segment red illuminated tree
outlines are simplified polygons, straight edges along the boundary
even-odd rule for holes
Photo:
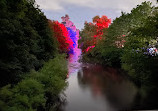
[[[97,29],[96,31],[96,35],[94,35],[94,40],[97,36],[97,39],[101,40],[102,38],[103,33],[103,29],[108,28],[111,23],[111,19],[108,19],[107,16],[104,15],[100,18],[99,16],[95,16],[93,19],[93,23],[94,23]]]
[[[105,17],[104,14],[102,17],[96,16],[93,18],[93,23],[90,22],[90,23],[85,22],[85,26],[81,33],[80,34],[81,38],[80,42],[82,45],[82,47],[80,48],[84,49],[82,50],[86,52],[90,49],[94,48],[96,44],[98,44],[99,41],[102,40],[103,30],[107,28],[108,28],[111,23],[111,19],[108,19],[106,15]]]
[[[51,28],[55,37],[56,37],[59,45],[59,49],[63,52],[69,52],[72,47],[73,49],[73,42],[69,36],[68,32],[65,26],[57,21],[52,21],[50,20],[48,21]]]

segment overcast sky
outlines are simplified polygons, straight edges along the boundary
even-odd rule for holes
[[[121,11],[126,12],[130,12],[131,9],[135,7],[139,4],[144,1],[150,1],[154,3],[152,4],[156,4],[156,0],[36,0],[36,2],[39,6],[40,4],[40,10],[41,8],[43,13],[44,12],[48,19],[55,20],[59,20],[57,21],[61,22],[61,16],[63,16],[66,14],[68,14],[70,18],[71,21],[74,22],[74,23],[78,29],[82,29],[85,21],[91,22],[93,17],[97,15],[105,15],[112,19],[112,20],[121,15]]]

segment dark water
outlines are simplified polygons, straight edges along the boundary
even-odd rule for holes
[[[67,80],[69,85],[68,86],[65,91],[66,99],[66,100],[65,104],[61,107],[61,111],[110,111],[127,110],[132,109],[134,106],[135,101],[138,96],[138,90],[136,86],[130,81],[125,77],[116,69],[108,67],[104,67],[100,65],[93,64],[83,63],[78,62],[81,53],[81,49],[76,49],[75,53],[71,55],[70,54],[68,67],[69,71],[68,78]]]

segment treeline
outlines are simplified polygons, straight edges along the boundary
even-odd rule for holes
[[[0,110],[5,111],[27,111],[42,110],[46,110],[46,107],[50,104],[55,107],[56,106],[56,102],[60,100],[59,94],[66,85],[65,79],[67,71],[66,64],[65,56],[62,56],[58,54],[57,40],[55,39],[54,34],[56,32],[52,32],[48,22],[48,20],[44,14],[38,7],[34,0],[0,0],[0,51],[1,51],[0,56],[0,88],[1,86],[0,93]]]
[[[54,36],[57,40],[58,41],[59,51],[62,52],[68,53],[70,50],[71,49],[73,48],[73,42],[69,35],[69,34],[66,27],[65,28],[64,24],[60,23],[57,21],[53,21],[49,20],[49,24],[51,28],[52,32],[54,32]]]
[[[129,75],[138,86],[151,86],[150,89],[152,89],[152,87],[155,91],[158,91],[157,87],[158,73],[158,56],[156,56],[156,49],[158,45],[157,41],[158,33],[158,7],[152,6],[152,2],[144,2],[140,5],[137,5],[137,7],[132,9],[130,13],[126,13],[122,12],[122,15],[114,20],[112,24],[106,29],[104,29],[102,37],[103,38],[92,50],[88,52],[83,54],[83,59],[87,61],[92,61],[111,66],[119,67],[123,69],[128,72]],[[94,33],[92,29],[94,28],[89,25],[85,24],[85,26],[81,33],[81,40],[85,41],[85,37],[92,36],[91,33]],[[150,48],[155,48],[155,53],[150,55],[149,50]]]
[[[152,2],[144,2],[140,5],[137,5],[137,7],[132,9],[130,13],[126,13],[122,12],[122,15],[114,20],[111,25],[107,28],[103,29],[103,33],[102,38],[96,46],[87,52],[83,54],[83,60],[86,61],[99,63],[110,66],[114,67],[118,67],[122,69],[127,72],[128,76],[139,88],[139,92],[135,105],[139,109],[145,109],[143,108],[150,109],[157,108],[158,105],[156,101],[158,99],[157,95],[158,91],[158,68],[157,70],[158,64],[158,50],[157,52],[158,45],[158,41],[157,43],[158,37],[158,7],[152,6]],[[95,32],[94,26],[90,25],[90,23],[86,23],[84,28],[81,32],[81,40],[79,41],[81,48],[86,45],[87,38],[93,37]]]
[[[61,23],[58,21],[56,21],[52,20],[54,21],[49,20],[49,25],[51,29],[54,34],[53,37],[57,39],[58,43],[58,49],[59,49],[58,51],[62,53],[66,53],[69,54],[74,52],[74,48],[75,48],[77,44],[76,43],[78,39],[79,35],[79,29],[77,29],[73,22],[68,19],[70,19],[68,15],[66,13],[66,15],[61,17],[62,21]]]
[[[59,94],[62,93],[64,87],[66,87],[67,83],[66,85],[65,81],[67,70],[67,63],[64,55],[57,55],[59,56],[54,59],[49,60],[49,62],[45,63],[41,70],[39,71],[35,71],[33,70],[27,74],[24,78],[15,85],[11,84],[9,84],[5,86],[0,89],[0,110],[3,111],[49,111],[50,109],[54,111],[56,111],[63,101]]]
[[[111,23],[111,19],[108,19],[107,16],[103,15],[102,17],[96,16],[93,18],[93,22],[87,23],[86,21],[84,25],[85,25],[83,30],[80,33],[81,38],[79,40],[80,47],[82,50],[82,52],[87,52],[93,48],[103,39],[105,39],[101,36],[103,36],[103,30],[106,30],[109,26]]]
[[[1,0],[0,6],[1,4],[0,16],[1,14],[0,21],[0,51],[1,49],[0,58],[0,86],[5,85],[9,83],[14,83],[20,80],[21,74],[29,71],[33,69],[37,70],[42,67],[44,61],[47,61],[54,56],[56,49],[55,43],[52,36],[52,33],[48,25],[47,19],[44,15],[38,8],[34,1],[32,0]]]

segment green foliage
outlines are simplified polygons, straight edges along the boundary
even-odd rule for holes
[[[157,34],[157,26],[158,21],[157,12],[157,8],[149,6],[152,4],[144,2],[141,6],[137,7],[137,8],[132,10],[130,15],[133,16],[138,16],[139,18],[137,22],[136,21],[137,25],[134,27],[130,29],[130,33],[127,38],[121,59],[122,63],[122,68],[128,72],[128,73],[138,85],[142,84],[143,85],[149,85],[147,86],[157,85],[156,81],[157,81],[158,78],[157,73],[158,73],[157,69],[158,65],[157,60],[158,62],[158,57],[145,54],[143,53],[147,52],[147,48],[149,48],[149,45],[147,44],[154,45],[153,41],[156,41],[158,35]],[[141,18],[140,15],[144,17],[145,18]],[[143,23],[140,22],[144,21],[143,22]],[[132,20],[135,21],[137,20]]]
[[[84,55],[83,54],[83,58],[85,61],[89,61],[89,62],[91,61],[105,65],[116,67],[120,67],[121,58],[120,57],[122,53],[122,49],[121,48],[117,48],[113,46],[107,46],[109,47],[103,46],[99,46],[101,45],[97,46],[90,52]]]
[[[35,0],[0,0],[0,8],[1,6],[0,15],[0,49],[1,53],[0,54],[0,85],[5,87],[0,88],[0,110],[5,111],[27,111],[46,110],[47,104],[55,105],[59,98],[59,94],[63,89],[66,85],[65,80],[67,72],[67,66],[66,61],[64,55],[56,55],[57,57],[54,59],[56,52],[57,53],[55,40],[53,38],[53,33],[50,28],[47,19],[35,3]],[[10,85],[4,86],[7,84],[12,84]],[[45,66],[41,69],[43,65]],[[40,69],[40,71],[36,71]],[[51,60],[48,62],[46,61]]]
[[[43,63],[53,57],[56,52],[56,46],[54,41],[52,37],[52,33],[48,25],[48,23],[47,19],[44,14],[40,11],[36,5],[35,6],[34,0],[1,0],[0,2],[0,6],[2,6],[0,13],[1,17],[0,18],[0,51],[3,53],[0,53],[0,82],[1,86],[5,85],[9,83],[14,83],[19,81],[20,79],[21,74],[29,71],[33,69],[37,70],[42,67]]]
[[[98,41],[102,40],[103,30],[107,30],[107,29],[111,23],[111,19],[108,19],[108,17],[104,15],[101,17],[97,16],[93,17],[93,23],[90,22],[90,23],[85,22],[84,29],[82,29],[82,31],[80,33],[80,41],[79,39],[80,48],[81,48],[83,52],[87,52],[89,49],[90,48],[95,46],[100,42]],[[105,31],[104,32],[105,34]]]
[[[150,47],[146,44],[147,42],[149,43],[157,37],[156,32],[157,34],[156,24],[152,23],[153,25],[150,24],[149,26],[147,25],[149,20],[151,24],[151,20],[149,19],[148,19],[145,25],[144,26],[132,31],[133,34],[128,36],[130,37],[129,38],[125,45],[125,48],[123,52],[122,59],[122,68],[125,69],[134,80],[137,84],[153,85],[157,84],[156,82],[158,78],[157,73],[158,73],[157,69],[158,65],[158,58],[157,56],[145,55],[144,52],[147,52],[147,48],[149,48]],[[149,34],[148,32],[152,32],[150,31],[154,28],[156,29],[152,31],[153,32]],[[145,48],[145,50],[142,50],[142,48]],[[143,29],[148,29],[146,30],[141,30]],[[148,27],[151,26],[151,28]]]
[[[94,44],[94,40],[92,39],[95,37],[92,37],[98,33],[96,31],[97,29],[95,25],[91,23],[87,23],[85,22],[84,26],[84,30],[83,28],[81,32],[80,30],[80,35],[81,39],[79,39],[78,43],[82,45],[81,49],[84,50],[88,47],[91,46],[95,45]]]
[[[44,107],[45,103],[44,92],[43,85],[36,81],[37,80],[29,79],[25,79],[27,80],[23,80],[17,84],[14,88],[11,88],[9,85],[2,88],[0,91],[1,104],[0,107],[2,111],[24,111],[22,110],[26,111],[31,110],[29,111],[34,111],[39,107]]]
[[[39,80],[42,84],[45,84],[45,91],[46,91],[45,93],[48,100],[48,101],[52,102],[53,105],[58,98],[58,95],[66,84],[65,83],[66,76],[67,72],[67,62],[65,60],[65,56],[63,55],[58,55],[58,57],[52,60],[51,60],[45,64],[43,68],[40,70],[40,74],[32,74],[31,77],[32,75],[35,79]]]
[[[149,2],[144,2],[140,5],[139,5],[130,12],[132,13],[127,13],[127,14],[122,12],[122,15],[118,18],[115,19],[108,29],[103,30],[103,38],[101,42],[97,45],[95,47],[90,53],[84,55],[85,57],[83,58],[89,58],[87,57],[95,58],[95,61],[99,60],[97,61],[100,63],[106,64],[112,66],[110,65],[120,66],[120,60],[122,49],[119,48],[125,47],[124,46],[124,42],[127,41],[128,41],[129,35],[139,28],[144,26],[148,17],[152,15],[153,9],[153,7],[151,7],[151,3]],[[85,26],[81,33],[81,35],[82,39],[78,42],[83,43],[82,49],[84,49],[88,46],[90,46],[87,41],[90,41],[92,35],[94,35],[96,28],[95,30],[92,26],[94,25],[86,24],[85,25]],[[97,17],[97,15],[95,19],[95,16],[94,18],[94,22]]]
[[[53,106],[57,104],[59,97],[60,99],[59,95],[63,89],[66,85],[65,78],[66,78],[67,70],[67,64],[64,55],[59,55],[56,58],[51,60],[44,64],[44,66],[39,72],[35,71],[31,71],[24,79],[17,84],[13,86],[9,85],[5,86],[0,89],[0,110],[5,111],[35,111],[40,110],[38,111],[46,110],[48,103],[52,105]]]
[[[140,5],[137,5],[137,7],[132,9],[133,10],[129,13],[123,13],[123,11],[121,16],[115,19],[108,29],[103,31],[103,40],[90,52],[84,55],[83,54],[83,59],[87,61],[91,61],[112,66],[119,66],[121,65],[123,69],[127,71],[130,76],[135,82],[135,83],[145,85],[157,85],[156,81],[158,80],[158,75],[157,77],[158,69],[157,71],[158,63],[158,56],[155,56],[145,55],[145,52],[147,52],[147,48],[149,48],[148,44],[158,46],[157,40],[158,34],[158,12],[157,7],[152,7],[150,2],[144,2]]]

